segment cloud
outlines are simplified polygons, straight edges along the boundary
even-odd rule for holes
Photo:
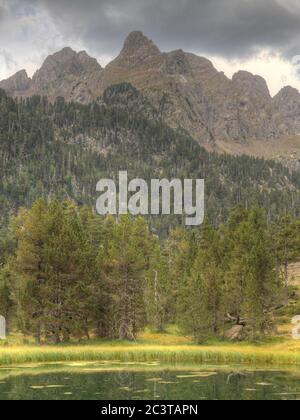
[[[28,3],[46,9],[55,22],[60,32],[67,38],[77,39],[87,43],[96,53],[115,54],[120,47],[120,42],[130,30],[140,29],[150,36],[160,45],[166,49],[179,48],[200,51],[204,53],[221,55],[229,58],[244,57],[254,53],[260,48],[274,48],[286,56],[293,54],[300,40],[300,3],[294,0],[150,0],[24,0]]]
[[[57,29],[52,19],[45,8],[38,7],[34,4],[25,0],[0,0],[0,80],[10,76],[12,74],[21,69],[26,68],[30,75],[38,68],[45,57],[49,54],[65,46],[66,41],[63,35]]]
[[[226,75],[230,78],[239,70],[245,70],[261,76],[267,80],[271,94],[274,95],[278,92],[281,87],[288,85],[292,86],[300,90],[300,82],[299,75],[297,75],[297,71],[298,67],[294,66],[287,60],[281,57],[280,54],[275,54],[268,51],[261,51],[260,53],[246,60],[234,59],[228,59],[218,56],[211,56],[209,57],[219,71],[224,71]]]
[[[4,20],[7,9],[7,0],[0,0],[0,22],[2,22]]]
[[[300,0],[83,0],[0,0],[0,80],[23,67],[27,68],[30,75],[39,67],[46,56],[68,45],[77,50],[85,49],[91,55],[96,57],[102,65],[117,55],[127,34],[133,30],[141,30],[148,36],[164,51],[180,48],[213,58],[219,63],[224,63],[227,73],[234,62],[234,69],[239,65],[246,69],[248,64],[252,70],[257,62],[257,74],[265,62],[264,70],[273,68],[274,74],[280,67],[282,75],[272,78],[273,90],[279,89],[285,80],[293,80],[287,74],[293,73],[291,60],[292,56],[300,54]],[[281,66],[277,67],[280,60]]]

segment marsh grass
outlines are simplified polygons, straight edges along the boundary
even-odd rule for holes
[[[130,363],[151,362],[157,362],[171,364],[181,364],[185,363],[198,364],[214,363],[219,364],[283,365],[295,365],[300,366],[300,351],[274,351],[260,347],[218,346],[214,347],[198,346],[153,346],[149,345],[114,346],[102,346],[94,345],[92,346],[82,346],[40,347],[24,346],[5,348],[0,349],[0,366],[16,365],[34,363],[72,362],[81,361],[117,361]]]
[[[108,362],[135,363],[158,362],[162,364],[180,365],[185,364],[199,365],[210,364],[230,365],[235,364],[239,365],[244,364],[258,366],[266,365],[281,366],[300,366],[300,342],[281,337],[271,337],[256,343],[232,343],[221,341],[210,341],[202,345],[195,345],[190,339],[177,335],[175,330],[164,334],[156,334],[146,330],[139,338],[138,342],[128,342],[90,341],[65,345],[41,346],[34,346],[30,339],[25,346],[20,337],[13,337],[0,344],[0,367],[37,363],[41,364],[67,362]]]

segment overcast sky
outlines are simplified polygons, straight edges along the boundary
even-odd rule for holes
[[[293,62],[293,57],[300,54],[300,0],[295,0],[0,0],[0,80],[23,68],[27,69],[30,76],[41,65],[46,56],[66,46],[70,46],[77,50],[85,49],[89,54],[95,56],[103,66],[118,54],[128,33],[133,30],[141,30],[148,36],[164,51],[181,48],[210,58],[218,69],[224,71],[230,78],[237,69],[249,70],[266,78],[272,93],[276,93],[282,86],[290,84],[300,89],[300,81],[297,77],[297,67]]]

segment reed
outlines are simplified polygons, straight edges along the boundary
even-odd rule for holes
[[[0,366],[17,365],[23,364],[38,363],[93,361],[97,362],[106,361],[117,361],[130,363],[151,362],[156,362],[172,364],[181,364],[185,363],[200,364],[210,363],[223,364],[275,365],[289,365],[300,366],[300,351],[291,349],[285,350],[276,350],[268,347],[258,346],[238,346],[240,345],[222,346],[161,346],[141,345],[130,345],[115,346],[105,345],[49,346],[34,347],[36,346],[24,346],[0,347]]]

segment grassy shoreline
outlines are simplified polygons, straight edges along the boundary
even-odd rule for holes
[[[148,332],[142,334],[137,342],[119,342],[93,341],[76,344],[41,346],[30,344],[24,345],[19,337],[11,337],[5,342],[0,343],[0,368],[15,365],[38,363],[89,362],[99,362],[144,363],[158,362],[162,364],[180,365],[185,364],[204,364],[208,363],[223,364],[286,366],[300,366],[300,341],[294,341],[284,337],[274,337],[263,342],[253,343],[210,342],[204,345],[195,345],[187,338],[174,334],[152,334]]]
[[[35,347],[31,346],[9,347],[0,349],[0,367],[21,364],[39,363],[92,361],[97,362],[109,361],[114,362],[118,361],[130,363],[149,362],[156,362],[172,364],[181,364],[185,363],[202,364],[209,363],[226,364],[230,363],[235,364],[272,365],[300,366],[300,351],[286,350],[272,350],[268,347],[234,346],[169,346],[171,347],[152,345],[110,346],[101,345],[89,346],[71,346],[55,347],[49,346]]]

